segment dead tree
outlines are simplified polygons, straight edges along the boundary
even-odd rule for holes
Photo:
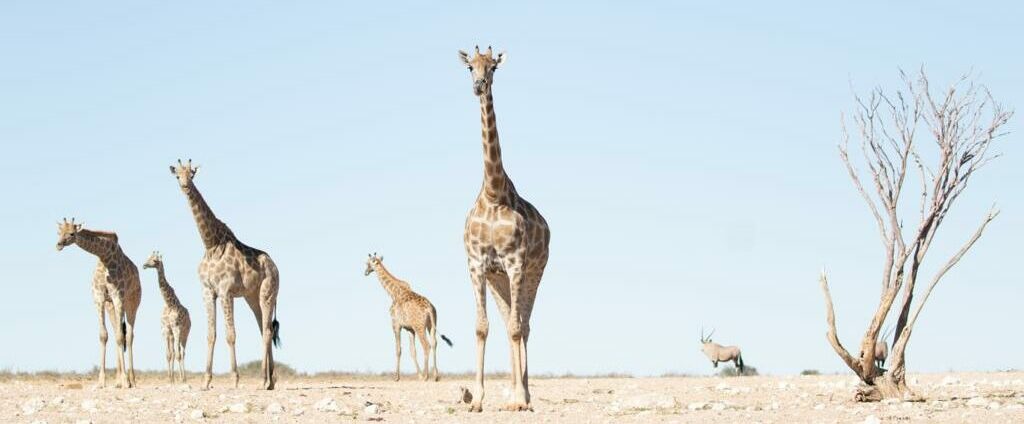
[[[858,357],[852,356],[840,343],[837,334],[832,300],[825,271],[821,272],[820,283],[825,299],[828,327],[827,338],[837,354],[864,383],[855,397],[863,402],[889,398],[916,399],[905,380],[905,349],[923,306],[942,277],[956,264],[981,236],[986,227],[1000,212],[993,206],[969,239],[934,274],[923,291],[918,290],[919,270],[943,221],[976,172],[998,156],[990,148],[993,142],[1005,134],[1001,129],[1013,114],[994,101],[987,89],[967,74],[943,92],[933,92],[924,70],[912,77],[901,71],[902,87],[892,93],[876,87],[866,98],[855,95],[856,111],[852,115],[855,126],[855,135],[861,142],[863,177],[851,159],[848,148],[851,133],[843,119],[843,139],[839,147],[840,156],[856,189],[865,202],[876,224],[885,252],[881,276],[881,296],[873,317],[862,339]],[[898,314],[888,369],[880,369],[874,361],[875,346],[881,328],[889,313]],[[899,204],[907,180],[918,173],[920,181],[919,207],[912,214],[900,214],[909,211]],[[923,144],[938,151],[919,154],[918,137],[931,141]],[[919,221],[916,227],[904,229],[903,222]],[[927,131],[927,136],[918,133],[919,129]]]

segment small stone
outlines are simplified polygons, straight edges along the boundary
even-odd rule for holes
[[[380,413],[381,409],[379,405],[375,403],[370,403],[364,407],[364,412],[371,415],[375,415]]]
[[[876,416],[874,415],[870,415],[863,420],[863,424],[881,424],[881,420]]]
[[[233,413],[246,413],[250,412],[250,405],[246,402],[231,404],[228,408],[229,411]]]
[[[300,416],[304,414],[304,409],[302,408],[298,408],[294,410],[293,409],[292,415],[295,416]]]
[[[951,376],[947,376],[942,380],[940,384],[944,386],[949,386],[956,385],[960,384],[960,380],[958,378]]]
[[[1001,406],[1001,404],[997,401],[992,401],[987,405],[988,409],[999,409]]]
[[[707,409],[709,405],[705,402],[695,402],[687,405],[687,409],[691,411],[695,411]]]
[[[324,412],[332,412],[336,413],[340,411],[339,407],[333,398],[328,397],[321,400],[316,403],[314,407],[317,411]]]
[[[460,403],[471,404],[473,397],[472,392],[468,388],[460,386],[459,389],[459,394],[456,403]]]
[[[268,404],[266,408],[266,413],[271,414],[280,414],[284,412],[284,408],[282,404],[275,402],[271,402],[273,403]]]
[[[40,398],[34,398],[24,402],[21,406],[21,410],[24,415],[30,415],[34,414],[40,410],[45,406],[45,401]]]
[[[814,405],[814,410],[824,410],[826,406],[823,404],[819,404],[821,403]]]
[[[206,417],[206,415],[204,411],[200,409],[192,409],[189,414],[190,418],[195,419],[193,420],[198,420],[202,419]]]
[[[716,402],[711,404],[711,410],[716,411],[722,411],[726,409],[726,405],[723,403]]]

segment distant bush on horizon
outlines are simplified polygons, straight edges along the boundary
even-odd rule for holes
[[[726,366],[719,372],[719,376],[724,377],[751,376],[755,376],[759,375],[756,367],[750,366],[745,366],[742,374],[738,369],[733,366]]]
[[[801,370],[800,375],[809,376],[815,376],[820,375],[819,371],[815,369],[806,369],[802,371]]]

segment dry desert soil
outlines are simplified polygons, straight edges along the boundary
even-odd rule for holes
[[[913,374],[908,381],[925,402],[858,403],[851,401],[856,380],[848,375],[808,376],[611,378],[531,378],[532,412],[500,412],[508,383],[503,378],[490,378],[483,413],[469,413],[460,396],[462,387],[472,387],[468,377],[448,377],[439,382],[413,381],[411,376],[398,383],[383,377],[351,376],[281,376],[276,391],[257,390],[258,380],[244,377],[240,389],[229,387],[228,378],[218,375],[211,390],[199,390],[200,377],[194,374],[186,384],[170,384],[165,377],[153,373],[140,376],[137,389],[97,389],[92,376],[42,375],[0,377],[0,423],[114,423],[135,422],[318,423],[376,421],[403,423],[469,422],[478,423],[603,423],[608,422],[677,423],[849,423],[922,422],[1024,423],[1024,371],[1022,372]]]

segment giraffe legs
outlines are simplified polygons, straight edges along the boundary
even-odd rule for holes
[[[426,333],[426,328],[416,334],[419,338],[424,352],[424,364],[423,373],[420,377],[422,381],[429,381],[431,352],[429,344]]]
[[[106,384],[106,347],[108,339],[108,334],[105,321],[106,321],[105,302],[99,302],[97,306],[99,321],[99,336],[100,352],[99,375],[98,387],[105,388]]]
[[[125,328],[126,332],[127,356],[127,367],[126,371],[128,375],[129,387],[136,387],[136,378],[134,370],[134,357],[133,350],[134,334],[135,310],[126,312],[126,316],[125,320],[126,324]]]
[[[190,323],[186,317],[182,328],[175,331],[175,346],[177,350],[177,358],[179,369],[179,375],[181,383],[185,383],[186,379],[186,374],[184,361],[185,355],[185,349],[190,328]]]
[[[416,333],[412,331],[409,331],[409,348],[411,357],[415,367],[416,371],[417,378],[422,378],[422,370],[419,364],[418,360],[418,356],[415,344]]]
[[[261,323],[262,327],[263,359],[262,369],[264,374],[264,378],[263,385],[265,390],[273,390],[275,386],[274,365],[272,345],[275,334],[274,323],[278,290],[277,273],[276,268],[272,272],[273,277],[264,279],[260,287],[261,310],[262,318]]]
[[[395,370],[394,381],[400,381],[400,369],[401,347],[401,329],[398,325],[393,325],[393,331],[395,339],[395,353],[396,357]]]
[[[216,306],[217,296],[210,288],[204,288],[204,301],[206,309],[208,321],[207,358],[205,375],[204,388],[209,390],[212,379],[212,369],[214,348],[216,337]]]
[[[506,407],[507,410],[518,411],[524,411],[531,410],[528,389],[525,384],[526,376],[527,349],[523,336],[523,321],[525,309],[524,305],[525,301],[526,277],[522,267],[522,261],[514,261],[502,260],[508,277],[509,283],[509,303],[510,309],[507,314],[506,324],[508,329],[512,361],[512,379],[513,383],[512,400]]]
[[[482,272],[478,267],[472,266],[470,270],[474,291],[477,314],[476,331],[477,350],[476,379],[476,390],[469,411],[472,412],[482,412],[482,401],[485,393],[484,384],[484,361],[486,342],[489,330],[486,307],[486,281]]]
[[[439,379],[437,363],[437,329],[436,325],[432,329],[432,338],[430,347],[431,349],[431,355],[433,363],[433,379],[435,382],[440,380]],[[436,317],[433,321],[436,323]]]
[[[221,297],[221,304],[225,320],[226,341],[228,346],[231,373],[234,381],[234,387],[238,389],[239,379],[239,374],[237,369],[236,354],[236,333],[234,317],[234,298],[229,295]]]
[[[116,346],[117,370],[117,378],[118,382],[116,387],[121,388],[129,388],[130,385],[127,374],[125,371],[125,333],[121,327],[121,323],[124,318],[123,307],[119,301],[113,301],[113,308],[112,325],[114,329]]]
[[[165,327],[163,330],[163,334],[165,339],[166,351],[167,373],[168,378],[171,383],[174,383],[174,362],[176,358],[176,347],[173,334],[170,329]]]

